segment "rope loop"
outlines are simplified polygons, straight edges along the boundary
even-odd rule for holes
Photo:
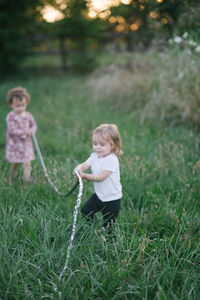
[[[42,155],[36,138],[35,134],[33,134],[32,137],[34,144],[36,150],[41,164],[42,168],[44,172],[44,174],[48,182],[51,186],[56,192],[59,196],[63,197],[67,197],[75,190],[79,183],[79,179],[68,193],[64,194],[58,191],[57,187],[55,186],[49,177],[47,171]]]

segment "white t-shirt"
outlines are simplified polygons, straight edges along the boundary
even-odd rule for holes
[[[102,202],[106,202],[116,200],[121,198],[122,196],[122,187],[120,181],[120,177],[119,162],[117,156],[113,153],[101,158],[98,158],[98,156],[96,153],[92,153],[90,157],[86,160],[86,163],[90,166],[92,174],[97,174],[103,170],[108,170],[112,172],[110,174],[104,181],[100,182],[93,182],[95,192],[99,198]]]

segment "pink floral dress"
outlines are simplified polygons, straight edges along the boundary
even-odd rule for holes
[[[7,125],[6,146],[6,159],[11,163],[22,163],[26,161],[29,161],[34,159],[34,151],[31,136],[28,134],[31,128],[34,133],[35,133],[37,129],[37,127],[35,121],[33,117],[29,112],[25,112],[23,115],[19,115],[12,111],[12,112],[8,113],[7,117],[6,118]]]

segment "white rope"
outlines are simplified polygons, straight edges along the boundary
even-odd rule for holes
[[[82,194],[83,190],[83,183],[82,179],[79,174],[77,169],[75,169],[74,172],[77,176],[79,180],[79,191],[75,207],[74,208],[73,219],[73,223],[71,236],[69,242],[69,243],[67,251],[67,255],[65,263],[62,271],[59,276],[59,280],[60,282],[65,273],[68,266],[68,264],[70,259],[71,251],[73,246],[73,242],[76,230],[76,224],[78,212],[78,208],[80,207]],[[53,283],[54,289],[54,291],[58,292],[58,289],[55,283]]]
[[[60,274],[59,279],[63,279],[62,278],[67,268],[70,257],[71,249],[72,249],[72,245],[74,238],[76,230],[76,223],[78,212],[78,208],[80,207],[82,194],[83,192],[83,182],[81,176],[79,174],[77,169],[74,170],[74,171],[77,176],[79,180],[79,191],[77,200],[75,208],[74,207],[73,220],[72,233],[70,239],[67,251],[67,255],[66,259],[62,272]]]
[[[66,270],[70,259],[71,251],[73,246],[73,242],[76,231],[76,224],[78,212],[79,206],[80,208],[82,194],[83,192],[83,182],[81,177],[79,174],[78,169],[75,169],[74,172],[78,178],[79,184],[79,191],[75,207],[74,206],[73,221],[72,231],[67,251],[67,255],[66,259],[62,272],[60,273],[59,280],[61,280]],[[40,160],[45,176],[47,179],[49,183],[60,196],[66,196],[70,194],[68,193],[67,195],[60,193],[54,184],[53,184],[48,175],[46,167],[41,153],[35,135],[32,135],[33,141]],[[54,290],[56,291],[58,290],[56,285],[54,283]],[[75,188],[71,189],[74,190],[74,189]]]

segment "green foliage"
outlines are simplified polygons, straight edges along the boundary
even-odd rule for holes
[[[185,33],[183,32],[188,32],[194,39],[200,41],[200,17],[199,19],[200,11],[200,5],[199,1],[193,0],[191,1],[184,1],[183,4],[183,8],[181,9],[181,13],[178,21],[176,25],[176,30],[175,28],[176,33],[181,35]]]
[[[171,98],[175,92],[180,96],[179,101],[191,94],[190,100],[195,98],[197,86],[194,80],[200,69],[196,60],[191,69],[189,58],[182,61],[186,54],[179,51],[158,54],[154,52],[133,55],[135,69],[128,72],[125,63],[128,57],[106,55],[101,57],[102,67],[93,74],[79,77],[62,75],[51,77],[34,76],[17,77],[0,85],[0,94],[4,99],[9,88],[19,85],[25,86],[31,95],[31,102],[27,108],[34,116],[38,125],[37,137],[50,177],[61,192],[68,191],[75,181],[72,172],[76,165],[86,159],[92,150],[91,139],[91,131],[101,123],[117,123],[122,137],[124,155],[120,159],[123,194],[122,206],[113,237],[98,232],[102,221],[100,213],[97,222],[90,226],[78,215],[77,230],[68,267],[62,282],[58,278],[64,266],[68,243],[72,228],[73,211],[76,201],[78,190],[67,199],[58,197],[46,181],[37,157],[32,166],[34,179],[33,184],[25,185],[20,178],[12,182],[8,176],[8,165],[4,158],[4,150],[6,123],[1,121],[0,152],[0,233],[1,237],[0,256],[0,289],[2,299],[105,299],[143,299],[147,300],[156,299],[176,300],[181,299],[198,300],[200,295],[199,253],[200,249],[199,232],[200,221],[199,182],[199,134],[185,122],[177,124],[180,112],[172,107],[170,115],[167,104],[171,105]],[[175,79],[180,67],[189,70],[184,86]],[[83,204],[93,190],[92,183],[84,182]],[[0,117],[4,121],[9,109],[5,100],[1,106]],[[144,107],[146,116],[149,110],[149,117],[144,117]],[[59,289],[56,293],[55,286]],[[165,70],[164,74],[159,70]]]
[[[51,37],[62,38],[67,46],[67,50],[76,50],[79,52],[77,56],[72,55],[69,59],[70,63],[76,70],[79,65],[82,70],[92,69],[95,62],[95,56],[91,54],[90,49],[100,49],[109,39],[103,39],[109,31],[119,30],[128,34],[121,39],[127,44],[127,50],[131,51],[138,47],[148,48],[153,40],[165,40],[171,37],[175,34],[183,35],[184,31],[190,33],[195,41],[199,41],[200,32],[199,30],[200,26],[199,21],[200,5],[198,1],[194,0],[174,1],[170,0],[158,1],[153,0],[145,1],[136,0],[131,1],[129,5],[121,4],[119,6],[111,8],[111,14],[108,18],[103,20],[99,18],[92,20],[88,17],[88,1],[76,0],[71,0],[66,2],[67,6],[64,6],[54,0],[33,0],[29,1],[19,0],[12,1],[2,0],[0,3],[0,39],[1,48],[0,59],[0,75],[4,77],[20,69],[25,60],[26,56],[36,49],[48,49],[49,45],[42,40],[40,42],[30,38],[31,35],[37,35],[47,34]],[[42,18],[42,9],[46,5],[51,5],[62,12],[65,16],[63,20],[50,24],[46,23]],[[110,23],[110,17],[118,17],[114,23]],[[154,12],[154,18],[150,15]],[[80,52],[82,52],[82,58],[80,58]],[[120,30],[116,28],[121,26]]]
[[[200,5],[198,1],[193,1],[183,0],[174,1],[170,0],[158,1],[153,0],[147,1],[133,0],[128,5],[122,4],[116,7],[111,7],[111,16],[122,16],[126,22],[118,21],[117,19],[115,23],[110,24],[110,28],[115,30],[120,23],[124,28],[123,32],[131,32],[131,24],[139,24],[139,28],[133,33],[133,37],[131,37],[133,43],[141,44],[142,43],[147,46],[154,40],[161,39],[167,39],[172,36],[175,32],[182,34],[186,31],[190,33],[191,32],[194,34],[199,35],[199,19]]]
[[[0,5],[0,42],[1,46],[0,59],[0,75],[5,77],[6,76],[14,71],[19,70],[21,66],[21,62],[25,57],[30,46],[29,41],[25,39],[25,35],[33,32],[35,20],[39,18],[39,13],[36,9],[40,3],[40,0],[28,1],[21,0],[9,1],[5,0],[1,0]]]
[[[200,23],[199,17],[200,9],[200,4],[198,1],[194,0],[191,1],[187,0],[181,1],[183,0],[174,1],[170,0],[166,0],[161,3],[156,5],[155,8],[155,12],[156,10],[159,14],[158,18],[159,22],[164,17],[168,18],[168,23],[165,25],[167,28],[171,36],[175,33],[179,34],[183,34],[184,32],[188,32],[191,34],[190,35],[195,33],[200,36],[200,29],[199,31]]]

